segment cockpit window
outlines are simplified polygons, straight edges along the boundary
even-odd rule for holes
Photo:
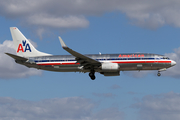
[[[163,59],[170,59],[167,57],[163,57]]]

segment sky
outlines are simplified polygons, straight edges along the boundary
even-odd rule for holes
[[[0,0],[0,22],[1,20],[0,34],[0,120],[93,120],[179,120],[180,118],[180,60],[180,0],[135,0],[43,0],[15,0]],[[38,50],[55,55],[70,55],[66,51],[62,49],[57,36],[61,36],[67,46],[82,54],[117,53],[132,53],[136,52],[162,54],[177,62],[176,66],[172,67],[161,73],[161,77],[157,77],[157,71],[148,71],[120,72],[121,76],[111,77],[106,77],[96,72],[96,80],[93,81],[89,78],[88,73],[65,73],[44,71],[26,67],[15,63],[15,61],[3,53],[7,52],[15,54],[15,52],[9,27],[18,27],[21,32],[27,37]]]

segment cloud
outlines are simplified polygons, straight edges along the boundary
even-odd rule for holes
[[[108,109],[104,109],[100,111],[94,115],[92,120],[113,120],[111,119],[116,120],[123,120],[124,118],[124,113],[119,111],[118,108],[106,108]]]
[[[180,118],[180,114],[179,116],[180,110],[180,94],[172,92],[167,93],[158,95],[149,95],[142,98],[142,101],[137,103],[133,105],[133,107],[139,109],[139,114],[140,120],[168,120],[172,119],[175,120],[179,120]]]
[[[122,88],[118,85],[115,84],[111,86],[110,89],[118,89]]]
[[[36,43],[30,39],[28,39],[31,44],[36,48],[38,47],[37,43]]]
[[[170,1],[166,0],[150,0],[152,1],[144,0],[135,0],[137,1],[129,0],[125,0],[127,1],[123,1],[122,5],[124,5],[118,8],[125,13],[131,20],[133,23],[140,26],[154,29],[155,28],[160,27],[167,24],[172,25],[176,27],[180,27],[180,25],[179,18],[180,20],[179,13],[180,9],[179,7],[180,3],[179,0],[174,0]]]
[[[35,27],[41,31],[49,29],[59,29],[57,30],[66,29],[70,29],[83,28],[88,27],[89,23],[86,17],[93,16],[98,16],[107,13],[115,11],[121,13],[119,14],[124,14],[130,19],[131,23],[139,26],[148,28],[153,29],[160,27],[164,25],[171,25],[176,27],[180,27],[180,7],[179,9],[180,4],[179,0],[150,0],[152,1],[146,0],[110,0],[112,1],[106,0],[49,0],[33,0],[29,1],[19,0],[13,1],[15,0],[0,0],[1,4],[0,5],[0,16],[4,17],[8,19],[16,19],[20,21],[23,25],[27,25],[29,27]]]
[[[138,93],[131,91],[129,91],[128,94],[133,95],[138,94]]]
[[[94,96],[99,97],[110,98],[114,98],[116,95],[112,93],[92,93]]]
[[[180,47],[176,49],[174,49],[174,53],[166,53],[165,55],[169,57],[171,59],[175,61],[176,61],[176,65],[171,68],[170,67],[167,71],[166,70],[164,75],[166,76],[170,76],[176,78],[180,78]]]
[[[4,59],[0,59],[0,78],[3,79],[20,78],[28,77],[30,76],[37,75],[41,75],[42,72],[38,70],[32,68],[28,68],[24,66],[20,65],[16,63],[15,63],[14,59],[10,57],[5,54],[6,52],[14,54],[16,54],[14,48],[13,41],[5,40],[7,41],[5,41],[1,44],[0,45],[0,57]]]
[[[27,23],[29,23],[31,25],[35,25],[43,27],[52,28],[50,27],[55,28],[79,28],[77,27],[81,28],[81,27],[83,28],[88,26],[89,24],[89,22],[82,16],[71,16],[59,17],[55,17],[43,15],[40,16],[38,15],[36,16],[31,16],[28,18],[27,19]]]
[[[92,101],[92,100],[84,98],[78,97],[59,98],[49,99],[34,102],[32,101],[20,100],[8,97],[0,97],[0,120],[7,120],[11,119],[18,120],[33,120],[31,119],[38,120],[61,120],[59,119],[68,120],[113,120],[122,120],[124,115],[124,113],[119,111],[117,108],[110,108],[102,109],[101,111],[97,112],[93,112],[94,109],[97,104]]]

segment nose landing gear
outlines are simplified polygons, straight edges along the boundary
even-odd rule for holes
[[[161,75],[161,73],[159,71],[157,75],[159,78]]]
[[[158,72],[157,76],[161,76],[161,73],[159,72],[166,71],[166,68],[162,68],[164,69],[159,69]]]

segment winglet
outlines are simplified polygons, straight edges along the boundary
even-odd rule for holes
[[[59,37],[59,38],[61,45],[63,48],[68,46],[66,46],[66,45],[60,36]]]

